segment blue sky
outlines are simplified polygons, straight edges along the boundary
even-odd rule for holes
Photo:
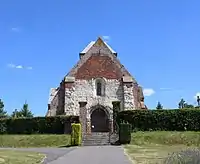
[[[182,97],[191,104],[195,103],[194,96],[200,91],[199,82],[200,81],[198,64],[200,60],[200,1],[196,0],[167,0],[163,1],[159,0],[141,0],[137,1],[133,0],[124,1],[108,0],[95,1],[87,0],[83,1],[51,0],[0,0],[0,58],[0,98],[4,101],[6,110],[10,113],[16,108],[21,108],[26,99],[29,104],[31,109],[35,115],[44,115],[47,110],[47,105],[49,90],[52,87],[57,87],[63,77],[73,66],[79,60],[79,53],[91,40],[96,40],[98,36],[106,36],[107,42],[114,50],[118,52],[118,56],[122,63],[132,74],[143,87],[146,95],[145,102],[149,108],[155,108],[157,101],[161,101],[164,107],[169,108],[176,108],[178,102]]]

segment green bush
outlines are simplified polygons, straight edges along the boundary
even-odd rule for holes
[[[120,125],[119,136],[119,140],[121,144],[129,144],[131,140],[131,125],[127,123],[121,123]]]
[[[82,139],[81,141],[82,136],[81,131],[81,124],[77,123],[79,124],[76,123],[72,123],[71,126],[72,126],[71,139],[71,144],[72,146],[76,146],[81,145],[81,143]]]
[[[175,109],[173,110],[141,110],[123,111],[119,113],[117,119],[118,123],[123,122],[127,122],[131,124],[133,130],[140,131],[162,130],[169,131],[199,131],[200,129],[200,110],[186,109],[188,110],[180,109]]]
[[[79,121],[79,117],[75,116],[57,116],[53,117],[44,117],[24,118],[6,118],[0,119],[0,134],[63,134],[65,129],[65,127],[67,124],[71,124],[73,122],[77,122]]]

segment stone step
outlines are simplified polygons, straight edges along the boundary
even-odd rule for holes
[[[83,140],[82,145],[89,145],[87,146],[92,145],[108,145],[111,143],[108,141],[84,141]]]
[[[95,142],[102,141],[108,141],[109,143],[109,138],[104,139],[100,138],[102,139],[89,138],[91,139],[84,139],[81,141],[90,141],[92,142],[95,141],[93,142],[97,141]]]
[[[110,143],[82,143],[82,146],[103,146],[110,145]]]
[[[86,142],[88,141],[89,142],[106,142],[104,141],[109,142],[109,138],[107,139],[84,139],[81,141]]]
[[[91,146],[98,145],[96,146],[101,145],[109,145],[110,143],[110,138],[109,133],[105,133],[99,132],[101,133],[96,132],[94,133],[88,134],[84,134],[83,136],[82,145],[85,146]]]
[[[99,138],[102,137],[109,137],[109,135],[83,135],[83,137],[88,137],[86,138],[93,137]]]
[[[110,143],[109,140],[107,140],[101,141],[103,140],[99,141],[101,140],[97,141],[90,141],[86,140],[88,141],[82,141],[82,143]]]

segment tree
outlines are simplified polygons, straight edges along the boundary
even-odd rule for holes
[[[19,112],[16,108],[11,115],[11,117],[17,118],[22,117],[33,117],[33,113],[29,110],[28,105],[25,101],[25,104],[24,104],[22,109],[21,109]]]
[[[200,96],[197,96],[197,103],[199,107],[200,105]]]
[[[2,100],[0,98],[0,118],[7,117],[7,113],[4,109],[4,104]]]
[[[186,103],[184,99],[182,98],[179,103],[179,105],[178,103],[179,109],[183,109],[185,105],[185,103]]]
[[[184,108],[194,108],[194,105],[185,103],[184,106]]]
[[[21,111],[19,111],[16,109],[12,112],[11,117],[15,118],[22,117],[22,114],[19,112]]]
[[[181,109],[188,108],[186,109],[191,108],[195,108],[194,105],[186,103],[186,101],[182,98],[179,103],[178,106],[179,104],[179,109]]]
[[[25,104],[24,104],[22,109],[21,109],[20,113],[22,117],[33,117],[33,113],[29,110],[28,105],[25,101]]]
[[[156,108],[158,110],[163,109],[163,107],[161,103],[159,101]]]

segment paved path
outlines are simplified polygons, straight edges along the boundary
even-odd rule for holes
[[[77,148],[69,147],[71,148],[0,148],[0,150],[6,150],[4,149],[12,150],[23,151],[38,152],[42,154],[45,154],[46,155],[46,159],[45,157],[43,164],[48,164],[52,161],[56,161],[59,157],[61,157],[65,155],[71,151],[72,151]]]
[[[59,158],[55,161],[50,162],[49,164],[63,164],[67,162],[67,163],[72,164],[131,164],[131,163],[125,155],[122,147],[104,146],[100,147],[96,146],[92,146],[90,147],[81,147],[74,150],[70,152]]]
[[[131,164],[126,155],[124,155],[124,151],[122,147],[116,146],[84,146],[86,147],[70,148],[33,148],[21,149],[17,149],[15,150],[28,151],[34,151],[46,154],[47,158],[45,159],[44,164],[66,164],[64,163],[73,164]]]

